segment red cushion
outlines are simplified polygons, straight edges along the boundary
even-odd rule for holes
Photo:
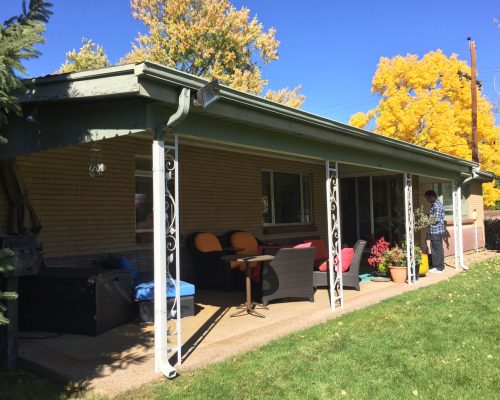
[[[342,257],[342,272],[346,272],[349,268],[352,262],[352,259],[354,255],[354,249],[352,248],[343,248],[341,253]],[[323,261],[319,266],[319,271],[326,272],[328,269],[328,261]],[[336,265],[337,263],[337,259],[335,263]]]
[[[328,258],[328,251],[324,241],[322,240],[313,240],[303,243],[308,245],[309,243],[310,247],[316,247],[315,260],[321,260],[323,261]]]
[[[311,242],[304,242],[306,243],[301,243],[293,246],[293,248],[308,248],[313,247]]]
[[[344,248],[341,250],[342,262],[342,272],[346,272],[349,268],[352,262],[352,261],[354,254],[354,249],[352,248]]]

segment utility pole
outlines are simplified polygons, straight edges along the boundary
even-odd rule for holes
[[[471,102],[472,118],[471,123],[472,137],[472,141],[471,145],[472,149],[472,158],[474,162],[479,162],[478,146],[477,135],[477,81],[476,58],[476,52],[475,43],[470,37],[468,38],[471,56]]]

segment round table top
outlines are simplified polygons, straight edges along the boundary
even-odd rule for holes
[[[252,256],[254,255],[250,255],[248,256],[244,256],[237,259],[237,261],[250,262],[259,262],[270,261],[274,259],[275,257],[272,255],[258,255]]]

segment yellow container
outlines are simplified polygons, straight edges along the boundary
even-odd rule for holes
[[[419,270],[419,276],[425,276],[429,269],[429,261],[428,254],[422,254],[421,257],[421,262]]]

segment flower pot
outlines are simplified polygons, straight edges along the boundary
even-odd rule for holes
[[[406,267],[394,266],[389,266],[391,276],[392,280],[396,283],[405,283],[405,282],[407,278],[407,269]]]

